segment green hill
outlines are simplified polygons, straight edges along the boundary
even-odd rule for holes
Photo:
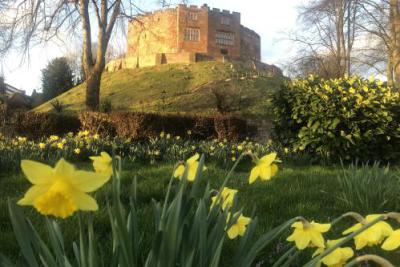
[[[202,62],[193,64],[179,64],[165,65],[133,70],[122,70],[111,73],[104,73],[101,86],[101,102],[110,101],[113,110],[127,110],[134,111],[197,114],[211,114],[217,111],[217,100],[222,100],[222,105],[230,107],[233,114],[247,116],[263,116],[268,114],[268,108],[270,104],[269,93],[277,89],[283,81],[284,77],[258,77],[254,72],[250,75],[251,71],[239,63]],[[76,112],[84,109],[85,93],[85,84],[82,84],[55,98],[65,107],[66,112]],[[54,99],[36,108],[35,111],[44,112],[50,111],[54,108],[51,104]],[[239,78],[247,72],[248,79]]]

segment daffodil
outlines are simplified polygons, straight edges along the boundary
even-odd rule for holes
[[[112,174],[112,159],[110,155],[106,152],[101,152],[100,156],[93,156],[89,158],[93,161],[93,166],[96,172],[100,173],[104,173],[110,175]]]
[[[238,218],[236,222],[227,230],[228,237],[231,239],[235,239],[238,235],[242,237],[245,233],[247,228],[247,225],[251,222],[251,218],[247,217],[246,217],[241,214]]]
[[[56,141],[60,138],[56,135],[51,135],[49,138],[50,141]]]
[[[197,152],[196,154],[187,160],[186,162],[188,169],[188,171],[187,180],[191,182],[195,180],[195,178],[197,171],[199,163],[198,161],[200,157],[200,156]],[[185,165],[181,164],[176,168],[176,169],[174,172],[174,177],[177,178],[181,179],[184,174],[185,170]],[[203,170],[205,170],[205,167],[203,167]]]
[[[393,231],[381,246],[383,250],[391,251],[396,249],[400,247],[400,229]]]
[[[86,193],[95,191],[108,181],[110,176],[103,173],[98,173],[76,170],[74,166],[63,159],[60,159],[54,168],[38,162],[27,160],[21,161],[21,167],[23,172],[27,178],[33,185],[18,202],[19,205],[28,205],[32,206],[40,213],[44,215],[52,215],[56,217],[65,218],[70,216],[78,210],[89,211],[94,211],[98,209],[97,201]]]
[[[300,251],[310,246],[319,247],[325,248],[324,239],[322,233],[328,232],[331,226],[330,224],[322,224],[314,222],[315,221],[309,222],[304,222],[300,221],[292,224],[292,228],[294,228],[294,232],[287,239],[286,241],[295,242],[296,246]]]
[[[82,152],[81,151],[80,148],[76,148],[75,150],[74,148],[74,153],[78,155]]]
[[[339,247],[334,250],[330,253],[324,257],[322,258],[321,262],[327,266],[330,267],[340,267],[344,266],[346,262],[354,256],[354,254],[353,250],[349,247],[345,247],[343,248]],[[327,243],[327,247],[329,248],[334,246],[343,239],[338,239],[336,240],[328,240]],[[319,255],[319,254],[323,253],[324,249],[325,248],[318,248],[315,252],[313,256]]]
[[[38,145],[40,149],[44,149],[46,146],[47,145],[43,143],[39,143],[39,145]]]
[[[60,142],[61,143],[57,143],[57,148],[62,150],[64,147],[64,143]]]
[[[238,191],[237,190],[226,187],[224,187],[221,193],[219,203],[222,203],[222,209],[230,208],[233,205],[234,199],[235,196]],[[211,207],[212,207],[217,204],[218,195],[212,197],[212,202]]]
[[[358,251],[366,246],[372,246],[380,244],[384,239],[386,237],[390,235],[393,231],[392,227],[387,223],[383,221],[380,221],[354,237],[355,244]],[[343,234],[346,235],[356,231],[363,227],[365,224],[373,221],[382,215],[376,214],[372,214],[374,215],[369,215],[365,217],[365,222],[361,223],[358,223],[344,231]]]
[[[254,183],[257,179],[259,176],[262,180],[266,181],[269,180],[277,173],[278,169],[277,165],[273,163],[276,158],[277,154],[276,153],[272,153],[265,156],[258,160],[257,159],[256,165],[252,170],[250,174],[249,181],[250,184]]]

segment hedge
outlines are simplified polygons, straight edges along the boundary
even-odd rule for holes
[[[190,130],[191,138],[200,139],[215,138],[235,141],[247,137],[252,137],[255,133],[255,129],[249,126],[245,120],[229,116],[192,116],[170,115],[163,115],[151,113],[129,112],[97,113],[99,112],[84,112],[76,116],[53,113],[41,113],[28,112],[15,114],[14,115],[13,123],[16,134],[36,139],[44,136],[55,135],[63,135],[69,132],[76,132],[83,129],[101,135],[127,137],[134,139],[141,139],[158,136],[162,132],[168,133],[174,136],[187,136]]]

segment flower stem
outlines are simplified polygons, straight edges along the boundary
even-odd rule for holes
[[[360,256],[354,259],[345,265],[344,267],[349,267],[357,265],[362,262],[367,261],[371,261],[376,263],[382,267],[395,267],[389,261],[379,256],[370,254],[365,255],[361,256]]]

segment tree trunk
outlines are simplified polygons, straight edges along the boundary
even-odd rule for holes
[[[387,72],[386,70],[388,85],[390,86],[394,86],[393,68],[393,64],[392,60],[393,56],[393,52],[389,49],[388,53],[387,64]]]
[[[99,109],[100,90],[101,78],[103,70],[98,68],[93,68],[91,73],[90,74],[87,78],[86,83],[86,106],[89,110],[94,111],[98,111]]]
[[[392,44],[392,51],[391,55],[392,59],[391,63],[393,68],[394,75],[393,79],[396,86],[398,87],[400,84],[400,23],[399,0],[390,0],[390,31],[392,39],[391,46]]]

